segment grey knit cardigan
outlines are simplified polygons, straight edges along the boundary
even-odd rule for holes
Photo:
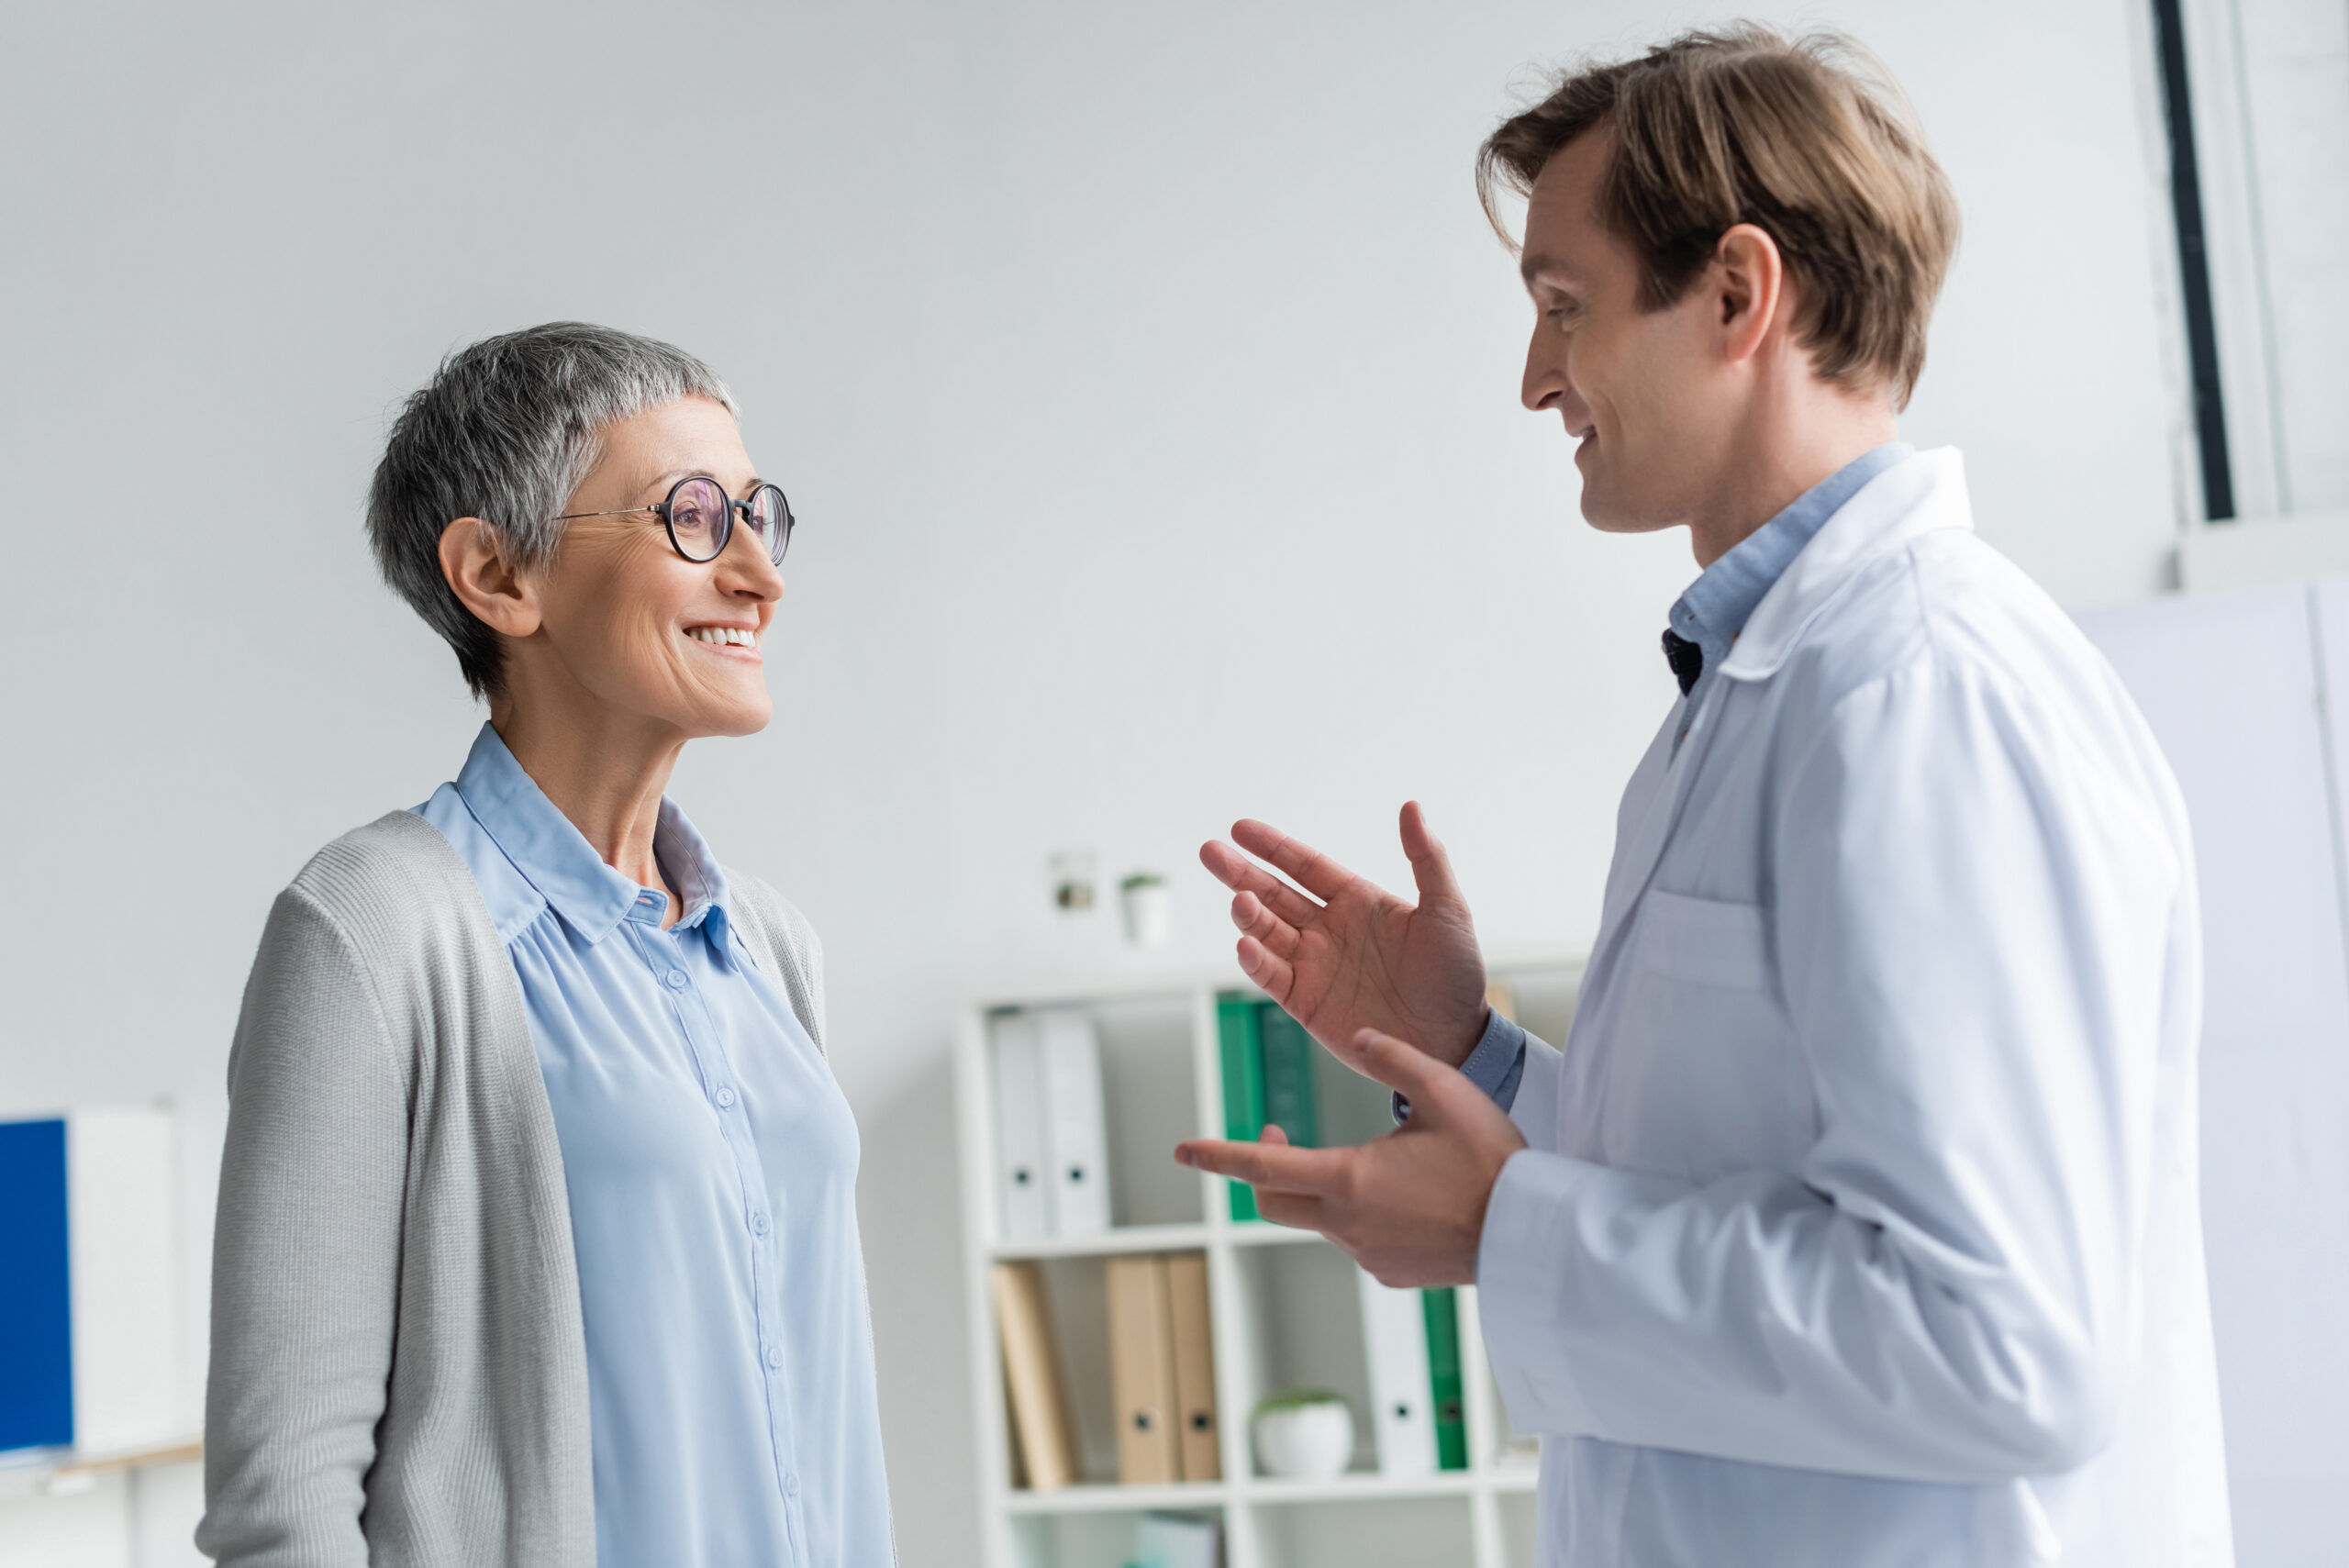
[[[439,831],[417,815],[397,811],[335,840],[276,899],[249,980],[228,1071],[230,1104],[215,1236],[202,1551],[236,1568],[591,1568],[596,1556],[586,1360],[564,1171],[518,979],[468,867]],[[763,882],[729,870],[729,912],[820,1050],[824,1043],[820,948],[804,918]]]

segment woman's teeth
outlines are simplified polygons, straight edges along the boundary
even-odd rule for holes
[[[704,626],[687,628],[685,635],[696,639],[717,645],[733,645],[755,650],[758,644],[755,632],[739,628]]]

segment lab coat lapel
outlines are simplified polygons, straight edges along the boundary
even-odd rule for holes
[[[1775,674],[1812,619],[1865,562],[1934,528],[1971,526],[1959,452],[1947,448],[1917,454],[1880,474],[1835,514],[1763,599],[1720,669],[1724,677],[1751,681]],[[1628,810],[1619,820],[1618,861],[1610,873],[1599,936],[1586,974],[1578,1018],[1598,1018],[1633,921],[1633,915],[1685,811],[1693,781],[1706,761],[1728,693],[1729,679],[1714,682],[1675,755],[1670,747],[1683,711],[1677,705],[1627,788],[1627,797],[1646,793],[1651,804],[1635,817]],[[1648,786],[1661,762],[1661,777]]]
[[[1648,758],[1634,774],[1631,788],[1637,792],[1661,751],[1664,771],[1650,793],[1648,809],[1621,825],[1630,834],[1619,846],[1617,868],[1609,880],[1609,906],[1603,917],[1601,940],[1592,959],[1585,991],[1593,996],[1607,986],[1636,907],[1685,808],[1690,786],[1718,726],[1711,717],[1720,706],[1718,682],[1708,701],[1692,718],[1690,730],[1675,753],[1670,748],[1684,709],[1676,705]]]

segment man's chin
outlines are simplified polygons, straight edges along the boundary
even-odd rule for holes
[[[1641,534],[1657,531],[1674,526],[1680,518],[1658,517],[1623,504],[1620,498],[1609,495],[1603,488],[1586,483],[1580,500],[1580,509],[1587,524],[1597,531],[1617,534]]]

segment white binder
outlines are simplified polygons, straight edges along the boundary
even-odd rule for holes
[[[1097,1234],[1111,1228],[1111,1208],[1101,1067],[1097,1038],[1091,1014],[1081,1009],[1053,1008],[1036,1013],[1041,1029],[1047,1143],[1051,1160],[1054,1234],[1065,1237]]]
[[[998,1014],[992,1023],[996,1179],[1001,1237],[1006,1243],[1041,1240],[1053,1235],[1053,1215],[1044,1101],[1042,1038],[1036,1015],[1023,1012]]]
[[[1379,1470],[1388,1475],[1422,1475],[1436,1473],[1438,1466],[1431,1379],[1421,1293],[1416,1289],[1390,1289],[1366,1273],[1358,1273],[1364,1343]]]

